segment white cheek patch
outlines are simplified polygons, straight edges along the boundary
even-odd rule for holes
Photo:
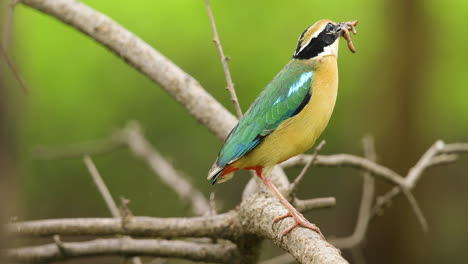
[[[339,42],[339,38],[335,40],[333,44],[330,45],[325,47],[323,51],[316,56],[320,56],[333,55],[338,56],[338,50]]]

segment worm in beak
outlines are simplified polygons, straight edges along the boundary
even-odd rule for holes
[[[356,28],[355,28],[358,23],[358,20],[354,20],[356,21],[343,22],[339,23],[339,27],[342,33],[342,37],[345,39],[346,39],[349,50],[354,53],[356,52],[356,50],[352,42],[350,31],[354,34],[357,34]]]

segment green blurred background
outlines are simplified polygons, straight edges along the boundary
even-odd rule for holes
[[[358,35],[353,38],[358,52],[352,55],[342,42],[339,61],[340,90],[335,112],[323,137],[327,142],[322,154],[349,153],[361,155],[361,138],[368,133],[375,137],[380,162],[404,174],[436,139],[447,142],[468,141],[468,81],[467,66],[468,52],[467,1],[406,0],[310,1],[228,1],[212,0],[212,6],[225,53],[231,58],[230,65],[241,106],[245,111],[258,94],[289,59],[294,50],[298,36],[307,26],[322,18],[340,21],[359,19]],[[8,97],[4,97],[4,140],[16,156],[16,191],[14,198],[19,219],[110,216],[81,159],[40,160],[31,153],[38,146],[57,146],[106,137],[130,120],[141,121],[147,137],[155,147],[207,195],[215,191],[220,211],[226,211],[238,204],[242,190],[249,176],[241,172],[235,180],[213,187],[204,179],[222,144],[158,86],[91,39],[66,25],[33,9],[18,4],[15,12],[13,35],[9,51],[31,90],[29,94],[24,94],[8,68],[3,65],[2,82],[7,88]],[[468,177],[468,157],[463,157],[454,165],[431,169],[415,189],[415,194],[429,222],[430,230],[426,235],[420,228],[406,200],[399,197],[383,215],[372,222],[362,252],[368,263],[465,263],[468,246]],[[161,52],[198,80],[210,93],[232,111],[218,54],[212,42],[212,34],[203,0],[142,1],[101,0],[84,2],[113,18]],[[190,215],[189,207],[159,181],[143,162],[134,158],[128,150],[124,148],[93,158],[115,198],[122,196],[130,199],[134,214],[166,217]],[[319,225],[326,236],[345,236],[353,231],[361,191],[361,179],[358,171],[348,169],[312,168],[298,193],[301,198],[336,196],[337,207],[307,214],[308,218]],[[266,243],[261,259],[280,254],[274,246]],[[377,190],[381,194],[391,186],[379,181]],[[298,174],[297,168],[288,171],[290,178]],[[352,253],[345,250],[344,255],[353,263]],[[109,264],[117,259],[98,259]],[[0,9],[4,13],[6,4],[4,0]]]

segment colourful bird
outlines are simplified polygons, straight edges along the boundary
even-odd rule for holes
[[[295,224],[283,232],[283,236],[299,225],[311,229],[321,234],[317,226],[308,222],[306,218],[293,207],[267,177],[275,165],[282,162],[311,148],[328,124],[336,101],[338,84],[337,56],[339,39],[342,35],[347,40],[349,49],[356,52],[350,38],[349,30],[356,34],[355,27],[358,21],[337,23],[329,20],[320,20],[306,29],[300,36],[293,57],[265,88],[227,137],[214,164],[209,172],[208,177],[212,184],[224,182],[232,178],[235,171],[242,169],[255,170],[257,175],[287,209],[288,213],[275,219],[275,223],[291,215],[295,220]]]

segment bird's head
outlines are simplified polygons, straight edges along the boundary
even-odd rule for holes
[[[339,39],[342,35],[347,41],[349,49],[353,52],[356,51],[353,46],[349,32],[350,31],[356,34],[355,26],[357,25],[358,21],[336,23],[330,20],[323,19],[317,22],[307,28],[301,35],[298,41],[296,50],[293,56],[296,59],[305,60],[320,56],[331,55],[337,56]]]

